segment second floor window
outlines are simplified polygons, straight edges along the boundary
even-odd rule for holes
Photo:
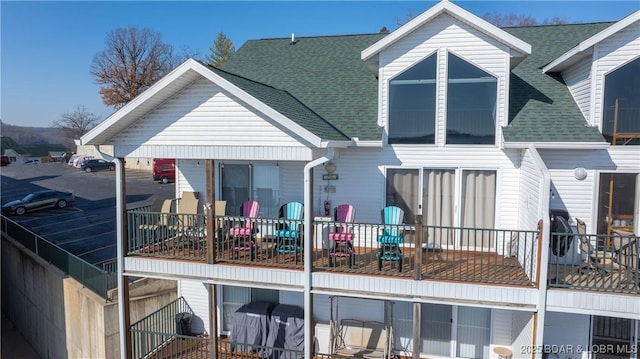
[[[435,127],[436,79],[436,69],[437,55],[433,54],[389,81],[389,125],[388,144],[435,144]]]
[[[450,53],[448,57],[447,101],[446,144],[495,144],[496,113],[497,79],[486,72]]]
[[[605,76],[603,127],[602,133],[609,142],[615,145],[627,144],[640,145],[640,57],[611,72]]]

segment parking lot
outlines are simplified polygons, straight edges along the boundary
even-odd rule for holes
[[[99,265],[116,258],[115,179],[115,171],[97,171],[88,173],[62,163],[47,163],[28,166],[12,166],[2,167],[0,171],[1,185],[1,202],[5,203],[15,199],[20,199],[31,192],[47,189],[51,189],[72,192],[76,198],[75,206],[62,209],[49,209],[10,218],[62,248],[93,264]],[[129,208],[175,197],[175,190],[173,184],[163,185],[152,180],[150,171],[126,170],[126,201]]]

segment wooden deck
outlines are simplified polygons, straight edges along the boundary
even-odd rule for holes
[[[515,257],[505,257],[494,252],[447,250],[422,250],[421,279],[431,279],[532,286],[534,281],[527,276],[526,272]],[[417,269],[414,248],[408,246],[402,249],[404,259],[400,271],[396,261],[382,261],[382,270],[378,272],[377,247],[356,247],[351,269],[345,257],[332,258],[333,265],[329,265],[329,249],[315,249],[312,255],[313,271],[326,271],[342,273],[390,276],[409,279],[415,278],[414,270]],[[231,242],[218,243],[216,263],[284,268],[302,270],[304,265],[303,252],[287,254],[278,253],[275,243],[269,240],[258,240],[252,260],[250,251],[235,251]],[[204,240],[187,242],[174,239],[147,247],[135,253],[130,253],[129,256],[147,256],[172,260],[206,262],[206,244]]]
[[[573,265],[549,265],[549,286],[559,288],[567,288],[587,290],[626,293],[640,293],[640,277],[637,272],[629,271],[623,268],[612,268],[606,271],[598,270],[589,266]]]

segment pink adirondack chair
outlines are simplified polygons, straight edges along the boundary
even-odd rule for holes
[[[351,268],[355,257],[353,245],[353,227],[346,224],[354,222],[355,218],[355,209],[352,205],[346,204],[340,204],[334,210],[334,219],[336,223],[335,229],[329,233],[330,252],[329,253],[329,266],[333,266],[335,258],[347,258],[347,263],[350,269]]]
[[[250,251],[250,258],[252,261],[255,257],[255,250],[257,246],[254,235],[256,231],[255,226],[255,222],[253,219],[257,218],[260,206],[257,201],[245,201],[241,207],[241,212],[244,219],[240,226],[229,228],[229,235],[234,238],[234,247],[233,245],[234,257],[242,251]]]

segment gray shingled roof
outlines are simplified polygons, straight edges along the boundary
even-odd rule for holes
[[[287,91],[310,108],[321,117],[351,137],[358,137],[362,140],[380,140],[382,131],[377,125],[377,83],[376,74],[370,70],[360,58],[360,52],[382,38],[387,34],[368,35],[327,36],[323,37],[300,37],[293,45],[290,39],[268,39],[247,41],[222,68],[227,71]]]
[[[302,103],[316,115],[304,114],[302,119],[293,119],[320,136],[331,136],[322,120],[326,121],[348,137],[358,137],[363,140],[380,140],[382,131],[377,125],[377,107],[378,85],[375,73],[370,70],[360,58],[361,51],[383,38],[386,34],[354,35],[298,38],[293,45],[290,39],[274,39],[252,40],[244,44],[222,68],[227,71],[272,87],[270,91],[256,90],[262,101],[276,108],[288,108],[286,116],[295,116],[295,106],[290,107],[278,101],[290,103],[291,99],[281,93],[276,95],[276,89],[282,90]],[[504,30],[532,45],[532,53],[513,70],[511,75],[510,112],[509,124],[504,129],[505,142],[606,142],[596,128],[589,127],[559,74],[543,74],[541,68],[579,43],[611,25],[611,23],[597,23],[505,28]],[[258,87],[254,82],[249,88]]]
[[[223,78],[280,113],[308,130],[323,140],[349,140],[350,138],[316,113],[287,92],[230,73],[208,65],[208,68]]]
[[[595,24],[580,24],[506,28],[504,30],[532,45],[532,53],[525,60],[512,70],[510,82],[510,94],[509,125],[503,129],[505,142],[606,142],[596,127],[588,127],[585,119],[570,93],[560,74],[543,74],[541,68],[581,42],[608,27],[612,23],[597,23]]]

